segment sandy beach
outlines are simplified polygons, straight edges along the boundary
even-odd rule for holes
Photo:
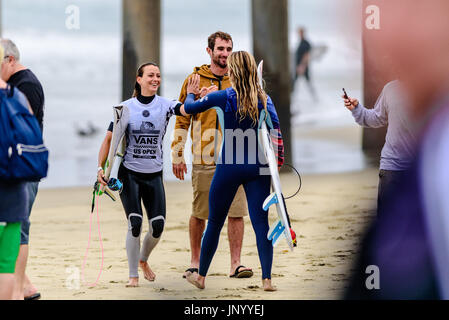
[[[167,198],[167,216],[166,227],[159,244],[150,257],[149,263],[156,275],[156,282],[148,282],[140,274],[140,288],[124,288],[128,278],[128,268],[125,247],[127,223],[120,201],[114,202],[103,195],[100,199],[100,224],[104,250],[104,266],[98,285],[92,288],[81,281],[79,289],[75,280],[79,277],[88,239],[91,198],[92,192],[91,188],[40,189],[31,218],[30,256],[27,269],[29,276],[42,294],[42,299],[158,299],[162,300],[183,299],[338,299],[347,285],[353,261],[357,253],[361,235],[374,214],[377,191],[377,169],[367,169],[359,172],[303,176],[303,186],[299,195],[286,202],[298,240],[298,246],[293,252],[289,252],[285,241],[275,248],[272,272],[273,282],[278,288],[278,292],[266,293],[261,288],[261,272],[256,248],[255,237],[249,219],[245,217],[245,234],[242,252],[242,263],[254,269],[254,277],[247,279],[229,279],[229,248],[225,226],[221,234],[219,247],[209,270],[205,290],[196,289],[182,278],[183,271],[189,266],[190,259],[188,229],[192,195],[190,181],[180,182],[165,182]],[[92,242],[85,270],[86,283],[94,282],[100,269],[101,257],[95,218],[92,230]],[[293,193],[297,186],[297,176],[285,174],[281,177],[285,195]],[[270,209],[270,222],[275,219],[276,213]],[[148,230],[148,223],[144,221],[143,233]]]

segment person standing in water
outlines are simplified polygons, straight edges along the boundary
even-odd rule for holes
[[[300,42],[296,51],[295,56],[295,66],[296,64],[295,73],[295,82],[299,78],[304,77],[306,81],[312,95],[315,100],[317,100],[317,94],[315,88],[312,83],[310,73],[310,66],[312,46],[305,36],[305,29],[301,26],[298,30],[298,34],[300,38]]]

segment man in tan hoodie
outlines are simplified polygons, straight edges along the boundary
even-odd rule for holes
[[[220,148],[220,132],[216,111],[212,109],[202,113],[185,117],[181,116],[176,116],[175,133],[175,138],[172,144],[173,172],[178,179],[184,180],[184,175],[187,171],[184,155],[185,144],[189,127],[191,127],[192,149],[192,179],[193,195],[192,212],[189,223],[189,232],[191,252],[191,265],[185,272],[184,277],[191,272],[198,272],[202,236],[209,213],[209,190],[215,170],[215,164]],[[226,33],[218,31],[209,36],[207,52],[211,58],[211,64],[195,68],[192,74],[187,77],[182,86],[179,101],[184,102],[187,95],[187,81],[193,75],[199,75],[201,92],[198,92],[198,98],[203,96],[208,88],[214,87],[215,89],[222,90],[231,86],[228,74],[227,58],[232,53],[233,43],[231,36]],[[229,210],[228,217],[228,236],[231,256],[230,277],[244,278],[253,276],[252,269],[241,265],[240,259],[244,230],[243,216],[247,215],[246,197],[242,186],[240,187]]]

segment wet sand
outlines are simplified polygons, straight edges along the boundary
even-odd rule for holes
[[[361,235],[374,215],[377,192],[377,169],[367,169],[357,172],[303,176],[303,186],[299,195],[287,201],[293,227],[298,236],[298,247],[290,253],[284,241],[275,248],[272,272],[273,282],[278,288],[278,292],[263,292],[260,266],[257,253],[254,233],[249,218],[245,218],[245,234],[242,252],[242,264],[254,268],[254,277],[247,279],[229,278],[229,248],[225,225],[222,232],[218,249],[210,267],[205,290],[198,290],[181,277],[190,262],[188,230],[188,221],[191,210],[192,191],[190,182],[165,182],[167,198],[167,216],[166,227],[160,242],[150,257],[149,263],[156,275],[156,282],[147,282],[140,272],[140,286],[136,288],[125,288],[128,278],[128,269],[125,246],[127,223],[120,201],[114,202],[103,195],[100,199],[100,224],[104,250],[103,272],[96,287],[91,288],[81,282],[80,287],[76,287],[88,240],[90,211],[92,190],[87,188],[40,189],[31,218],[30,256],[28,263],[28,274],[45,299],[158,299],[162,300],[179,299],[338,299],[347,285],[353,261],[356,256]],[[92,230],[92,242],[85,271],[86,282],[95,282],[101,261],[96,222],[94,218]],[[293,193],[297,186],[297,177],[285,174],[281,177],[285,195]],[[143,232],[148,231],[148,223],[144,220]],[[270,221],[274,221],[276,214],[271,210]]]

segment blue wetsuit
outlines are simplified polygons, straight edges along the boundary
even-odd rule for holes
[[[257,246],[262,269],[262,279],[270,279],[273,254],[272,243],[266,238],[269,228],[267,212],[263,210],[262,204],[270,192],[271,175],[261,175],[260,167],[267,167],[262,156],[262,162],[259,161],[258,152],[259,147],[257,129],[257,125],[248,116],[241,121],[237,110],[236,91],[232,88],[212,93],[195,102],[194,94],[189,94],[185,102],[185,112],[191,114],[199,113],[215,106],[218,116],[224,118],[224,127],[225,131],[221,155],[217,162],[216,170],[211,184],[209,196],[209,217],[201,248],[199,274],[205,277],[218,244],[219,236],[231,204],[239,186],[243,185],[246,194],[251,222],[256,235]],[[267,107],[274,129],[279,129],[279,120],[272,102],[268,96]],[[247,133],[243,143],[237,146],[235,135],[238,131]],[[259,101],[259,114],[264,105]]]

